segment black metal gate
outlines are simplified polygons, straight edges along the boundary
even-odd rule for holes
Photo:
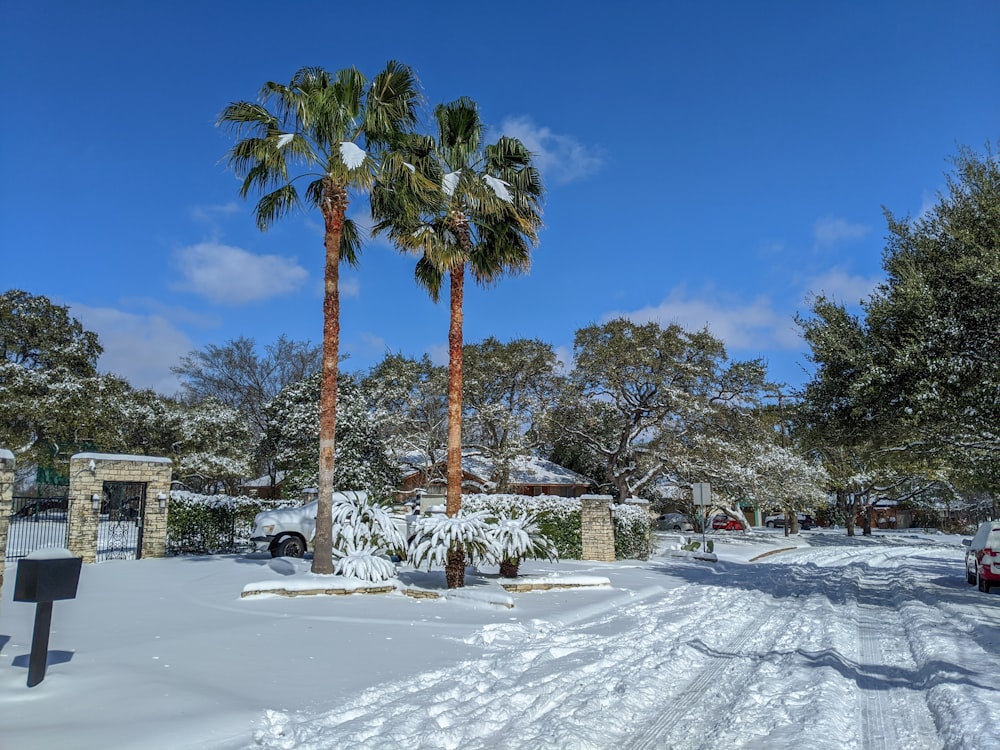
[[[14,496],[9,522],[7,542],[5,553],[6,559],[20,559],[36,549],[51,547],[67,547],[68,529],[67,516],[67,494],[60,496],[34,497]]]
[[[100,512],[96,561],[116,559],[140,559],[142,552],[142,526],[144,517],[146,500],[146,483],[136,482],[120,482],[104,481],[103,486],[103,495]]]

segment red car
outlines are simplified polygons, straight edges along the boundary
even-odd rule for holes
[[[743,525],[737,520],[725,515],[716,515],[712,520],[711,526],[713,530],[739,531],[744,529]]]

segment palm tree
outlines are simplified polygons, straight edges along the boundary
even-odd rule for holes
[[[274,221],[301,207],[318,207],[324,219],[325,274],[322,373],[320,404],[318,504],[312,572],[333,574],[331,513],[334,471],[337,383],[339,352],[339,263],[357,264],[361,241],[357,227],[345,216],[351,192],[371,190],[377,171],[386,170],[383,180],[412,180],[411,173],[394,160],[378,161],[384,149],[416,123],[419,98],[416,79],[410,68],[392,60],[370,83],[358,70],[349,67],[333,75],[319,67],[305,67],[296,72],[289,84],[266,82],[259,93],[259,103],[241,101],[229,104],[219,116],[219,124],[229,127],[239,140],[230,151],[228,164],[243,181],[240,193],[245,199],[251,191],[261,194],[255,210],[257,227],[265,232]]]
[[[435,181],[440,188],[432,199],[409,192],[402,185],[379,181],[371,192],[374,233],[385,232],[399,249],[420,255],[415,271],[416,282],[427,289],[433,300],[438,301],[445,274],[449,275],[450,299],[447,464],[447,516],[455,517],[461,509],[463,302],[466,267],[478,283],[488,286],[505,273],[526,272],[530,266],[530,249],[537,244],[537,234],[541,224],[542,185],[528,149],[517,139],[502,136],[495,143],[482,147],[483,126],[475,102],[464,97],[434,109],[438,137],[413,136],[397,143],[396,155],[412,169]],[[464,552],[456,547],[449,552],[446,575],[449,589],[464,585]]]

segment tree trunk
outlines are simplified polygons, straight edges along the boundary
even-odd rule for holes
[[[862,532],[863,536],[870,536],[872,533],[873,520],[875,511],[875,504],[870,504],[865,508],[864,517],[864,523]]]
[[[338,369],[339,365],[339,250],[347,201],[346,192],[326,185],[323,207],[325,226],[324,244],[325,248],[324,296],[323,303],[323,349],[320,394],[318,500],[313,552],[312,573],[333,575],[334,570],[332,555],[332,501],[335,461],[335,441]]]
[[[453,548],[448,550],[446,568],[446,584],[448,589],[464,587],[465,559],[464,549],[460,548]]]
[[[518,576],[519,564],[519,560],[510,559],[500,562],[499,576],[505,578],[515,578]]]
[[[450,318],[449,341],[448,408],[447,483],[446,511],[449,518],[459,514],[461,507],[462,473],[462,391],[464,263],[450,270]],[[446,575],[448,588],[464,587],[464,549],[450,549],[448,555]]]

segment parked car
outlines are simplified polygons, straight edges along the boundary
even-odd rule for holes
[[[745,529],[739,521],[724,514],[720,514],[713,517],[711,525],[713,530],[739,531]]]
[[[694,527],[692,520],[686,514],[675,512],[661,514],[657,520],[657,529],[664,531],[692,531]]]
[[[768,516],[764,520],[764,525],[769,528],[783,528],[785,524],[785,518],[784,513]],[[810,530],[816,525],[814,520],[809,514],[797,514],[799,527],[804,530]]]
[[[966,554],[966,571],[968,584],[977,584],[979,591],[989,592],[991,587],[1000,583],[1000,521],[989,521],[981,524],[972,540],[963,540],[963,544],[968,546]]]

